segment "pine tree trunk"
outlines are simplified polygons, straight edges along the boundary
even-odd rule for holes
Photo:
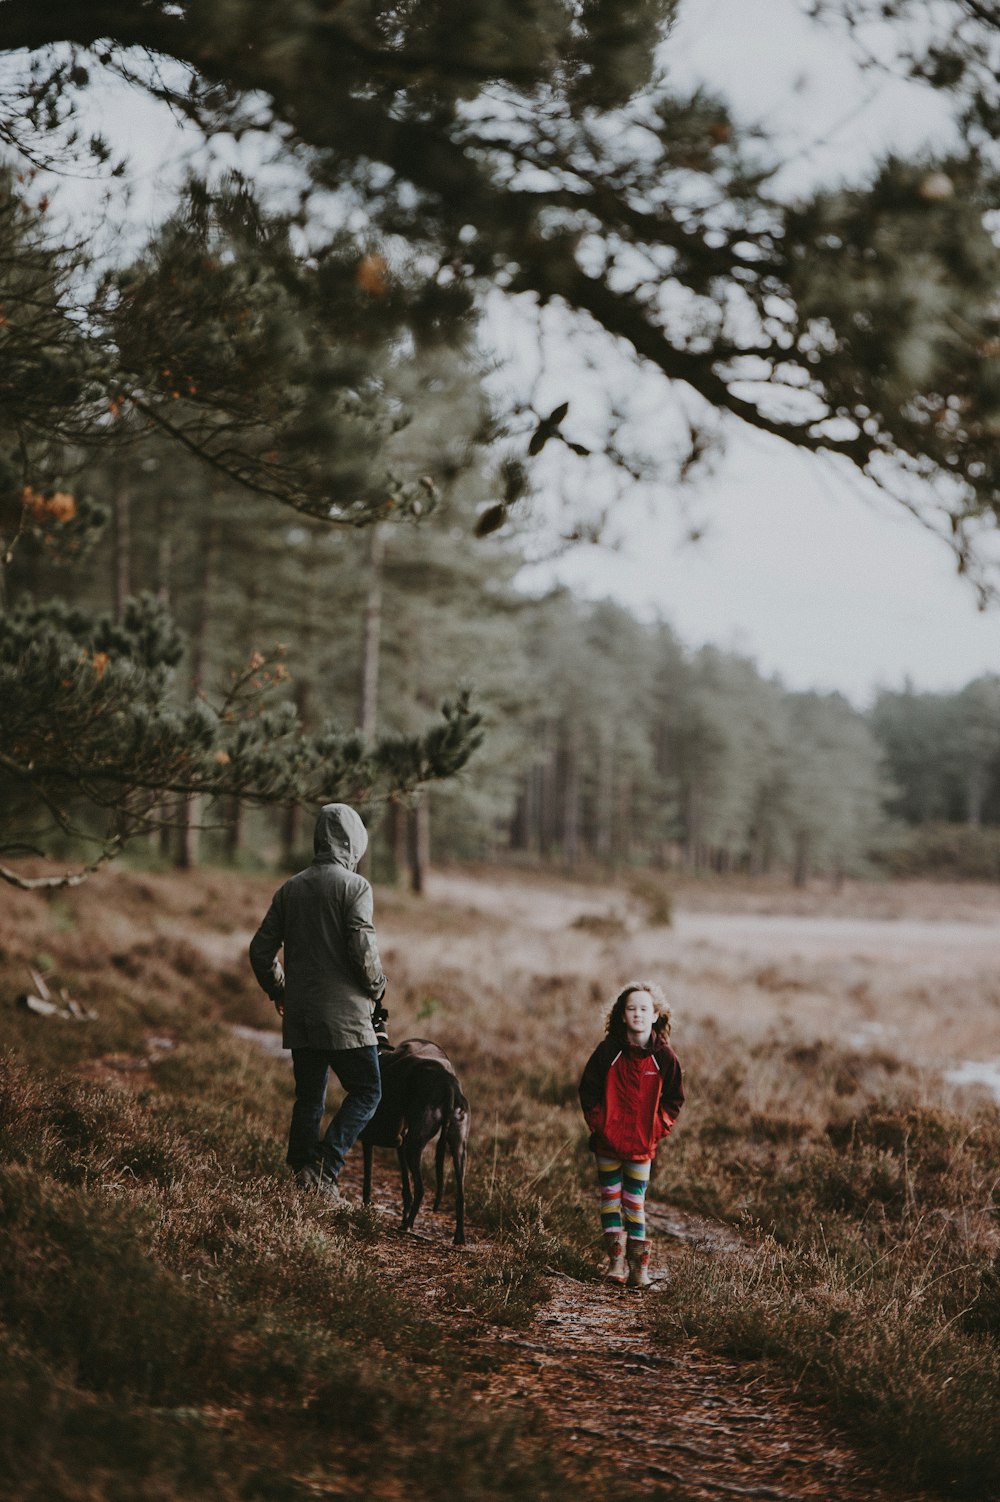
[[[515,819],[512,823],[511,849],[524,851],[528,853],[537,853],[540,842],[540,824],[542,797],[541,787],[543,772],[541,764],[536,761],[529,765],[524,773],[521,793],[518,801]]]
[[[297,804],[286,809],[283,814],[281,835],[282,855],[285,866],[291,866],[297,862],[303,842],[303,809]],[[294,697],[300,724],[306,729],[311,713],[311,687],[308,681],[299,678],[296,682]],[[311,630],[303,634],[304,656],[308,653],[311,642]]]
[[[568,748],[566,762],[566,772],[563,796],[563,854],[566,864],[572,868],[578,863],[580,855],[580,819],[581,787],[578,750],[575,743]]]
[[[124,620],[126,604],[131,591],[131,495],[123,464],[116,468],[113,498],[114,580],[114,620],[119,624]]]
[[[173,539],[166,527],[158,523],[156,559],[156,598],[161,604],[169,605],[171,593],[171,575],[173,556]]]
[[[189,870],[197,866],[199,857],[200,833],[198,822],[202,800],[195,794],[184,798],[181,806],[178,848],[176,860],[177,867],[182,870]]]
[[[556,836],[556,808],[558,783],[557,747],[558,727],[556,721],[546,721],[543,736],[544,755],[540,770],[539,847],[542,858],[547,860],[551,857],[553,844]]]
[[[157,539],[156,562],[156,599],[163,605],[169,607],[171,598],[172,537],[168,525],[168,512],[163,497],[159,495],[156,506],[156,527]],[[170,826],[173,813],[171,803],[165,800],[158,807],[159,828],[150,834],[151,847],[165,860],[172,860],[174,830]]]
[[[531,854],[537,854],[542,843],[543,789],[545,774],[544,766],[537,759],[526,769],[510,827],[509,849],[522,850]]]
[[[164,800],[159,806],[157,815],[158,821],[158,828],[152,837],[155,841],[160,858],[164,861],[173,862],[175,845],[175,802]]]
[[[363,737],[368,741],[374,738],[377,722],[378,692],[382,612],[382,587],[386,532],[385,523],[376,523],[370,529],[368,585],[364,609],[359,691],[358,727]]]
[[[424,790],[414,809],[410,822],[410,880],[411,890],[418,895],[423,895],[426,889],[426,881],[430,866],[430,814],[428,793]]]
[[[227,821],[226,850],[227,856],[230,861],[235,861],[240,854],[245,827],[245,806],[241,798],[233,798],[230,802]]]
[[[227,815],[226,853],[229,860],[235,862],[241,852],[245,831],[245,805],[239,797],[229,800]],[[250,582],[243,599],[242,632],[243,641],[252,643],[256,628],[259,588],[259,582],[255,574]],[[169,537],[166,541],[166,552],[159,560],[161,567],[161,577],[165,577],[170,563]]]
[[[403,886],[406,882],[409,863],[409,833],[410,811],[404,803],[397,801],[390,803],[389,814],[389,842],[391,854],[393,882],[398,886]]]
[[[370,744],[374,740],[377,724],[382,612],[383,574],[386,534],[385,523],[374,523],[369,532],[368,582],[363,615],[362,646],[359,681],[358,727],[363,739]],[[361,875],[370,876],[371,850],[370,844],[356,867]]]
[[[172,540],[168,524],[168,512],[162,494],[156,504],[157,556],[156,598],[163,606],[170,607],[171,589]],[[172,826],[174,808],[172,800],[164,799],[158,806],[157,815],[159,827],[150,833],[151,848],[165,861],[172,861],[174,830]]]
[[[513,850],[526,850],[528,846],[529,831],[531,814],[530,804],[531,782],[531,767],[524,773],[509,824],[509,848]]]
[[[602,734],[599,747],[595,848],[596,857],[605,862],[610,862],[613,855],[614,804],[615,787],[612,737]]]
[[[683,846],[685,867],[698,870],[701,833],[701,819],[700,800],[697,789],[693,786],[688,786],[684,800],[685,818],[685,825]]]
[[[545,813],[544,799],[545,795],[545,766],[537,761],[531,768],[530,777],[530,813],[528,843],[528,849],[535,855],[541,851],[543,843],[543,824]]]
[[[284,810],[281,823],[281,839],[282,857],[284,866],[289,867],[296,863],[298,852],[301,846],[303,826],[302,810],[299,805],[293,805]]]
[[[615,853],[622,864],[627,865],[631,862],[633,841],[632,814],[633,801],[632,790],[632,779],[626,776],[621,779],[618,791],[617,839]]]
[[[192,635],[191,684],[192,697],[197,697],[203,688],[206,671],[212,596],[215,588],[216,565],[219,546],[219,524],[217,516],[210,516],[202,534],[202,565],[194,630]],[[177,864],[180,869],[191,869],[198,864],[200,839],[199,820],[202,801],[197,794],[182,799]]]
[[[795,855],[793,875],[794,885],[798,888],[805,888],[810,873],[811,839],[808,831],[799,831],[795,840]]]

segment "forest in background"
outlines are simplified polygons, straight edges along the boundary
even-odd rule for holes
[[[470,686],[486,727],[485,743],[451,784],[373,807],[375,875],[420,886],[429,862],[517,858],[572,867],[593,864],[791,876],[797,884],[879,869],[988,877],[1000,874],[1000,677],[984,675],[952,694],[883,689],[864,713],[840,695],[789,691],[743,656],[711,646],[688,649],[666,621],[644,622],[610,601],[584,602],[561,588],[536,598],[519,591],[516,578],[525,556],[523,537],[474,535],[489,479],[467,456],[433,514],[420,521],[341,530],[279,509],[230,485],[206,483],[203,467],[147,444],[135,455],[88,467],[80,476],[80,510],[91,519],[65,548],[51,523],[24,536],[9,577],[10,606],[29,610],[32,597],[58,594],[68,606],[123,623],[135,598],[169,611],[184,640],[173,692],[221,705],[233,682],[247,674],[266,703],[290,699],[307,734],[332,720],[343,734],[420,734],[455,683]],[[309,822],[299,805],[251,815],[239,799],[166,798],[154,847],[161,858],[184,866],[202,859],[295,863],[308,850]],[[439,436],[454,385],[437,366],[425,373],[424,422],[406,435],[413,461]]]

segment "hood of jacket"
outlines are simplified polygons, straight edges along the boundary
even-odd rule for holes
[[[332,803],[323,806],[317,819],[314,834],[314,859],[319,861],[334,862],[354,871],[367,848],[368,835],[360,815],[348,805]]]

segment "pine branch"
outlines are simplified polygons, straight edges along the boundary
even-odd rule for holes
[[[0,864],[0,880],[23,891],[53,890],[79,886],[120,853],[120,842],[116,840],[102,850],[97,858],[84,867],[76,871],[42,877],[28,878]]]

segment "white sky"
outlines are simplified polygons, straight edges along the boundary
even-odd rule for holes
[[[711,474],[686,493],[682,506],[669,494],[655,505],[640,496],[616,509],[610,531],[616,547],[576,547],[555,564],[526,571],[527,585],[557,577],[593,599],[609,594],[644,616],[663,615],[691,648],[709,642],[753,656],[762,672],[779,675],[790,688],[838,689],[863,706],[877,686],[898,687],[907,676],[927,690],[956,688],[982,672],[1000,671],[1000,609],[981,614],[971,587],[956,576],[949,549],[876,492],[845,485],[830,467],[760,435],[733,432]],[[672,78],[685,88],[702,81],[726,97],[737,114],[761,123],[786,146],[789,163],[780,182],[787,193],[804,190],[818,179],[855,178],[886,150],[940,150],[949,130],[946,107],[936,96],[873,72],[861,76],[842,34],[807,23],[796,0],[683,0],[680,22],[666,50]],[[133,150],[132,211],[150,225],[167,210],[183,142],[158,108],[135,97],[108,93],[103,127]],[[698,544],[684,541],[692,513],[705,532]],[[564,375],[554,387],[556,401],[566,396]],[[79,202],[80,184],[74,184],[66,202]]]

